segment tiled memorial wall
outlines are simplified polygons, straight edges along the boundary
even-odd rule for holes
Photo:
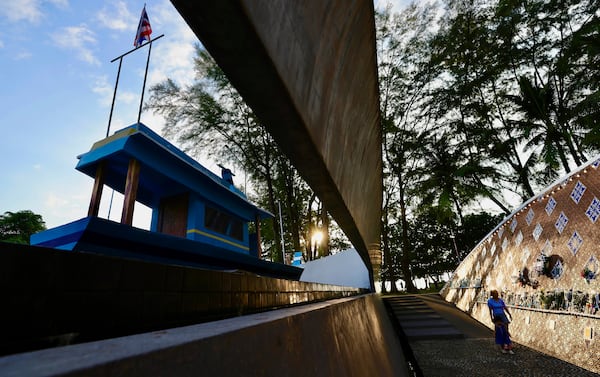
[[[586,165],[547,188],[543,193],[531,199],[505,219],[465,258],[441,293],[446,299],[488,326],[492,327],[486,303],[490,290],[496,289],[510,306],[514,316],[511,333],[517,341],[600,373],[600,263],[600,159]]]

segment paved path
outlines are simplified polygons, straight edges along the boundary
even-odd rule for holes
[[[404,335],[404,346],[408,345],[414,359],[415,376],[434,377],[438,376],[497,377],[516,377],[520,376],[535,377],[588,377],[600,375],[534,350],[525,346],[515,343],[515,355],[501,354],[499,347],[495,345],[492,331],[451,304],[444,301],[436,293],[427,295],[410,295],[384,296],[384,301],[399,324],[400,330]]]

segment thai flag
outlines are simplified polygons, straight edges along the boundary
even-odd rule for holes
[[[150,37],[152,30],[146,10],[144,5],[141,15],[136,35],[134,42],[134,45],[136,48],[142,45],[145,40],[150,41]]]

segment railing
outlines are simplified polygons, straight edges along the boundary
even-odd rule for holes
[[[533,293],[524,292],[520,293],[510,292],[506,291],[502,292],[502,298],[505,302],[507,306],[520,309],[559,314],[574,315],[578,315],[596,318],[600,318],[600,293],[592,292],[575,291],[571,290],[567,290],[541,291]],[[489,290],[481,289],[476,298],[477,303],[482,304],[486,304],[489,297]]]

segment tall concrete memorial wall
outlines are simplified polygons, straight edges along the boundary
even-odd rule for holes
[[[375,41],[374,4],[369,0],[289,1],[238,1],[232,0],[210,1],[170,0],[239,92],[320,199],[351,241],[370,270],[380,265],[380,219],[382,196],[381,134]]]
[[[596,159],[557,181],[540,194],[528,201],[504,220],[484,239],[480,242],[462,262],[441,292],[447,301],[454,302],[458,307],[489,327],[493,328],[486,302],[492,289],[498,290],[514,317],[509,329],[515,341],[593,371],[600,372],[600,177],[600,159]]]

